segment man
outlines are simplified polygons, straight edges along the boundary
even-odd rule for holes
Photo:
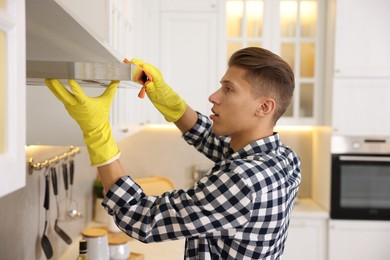
[[[174,122],[181,131],[185,140],[215,163],[211,171],[193,187],[187,190],[178,190],[166,192],[160,196],[146,196],[141,189],[124,171],[118,158],[120,153],[112,137],[108,118],[109,110],[118,82],[112,82],[103,95],[97,98],[87,97],[75,81],[68,81],[73,93],[67,91],[58,80],[46,80],[48,87],[64,104],[69,113],[79,124],[82,129],[92,164],[98,167],[99,175],[107,192],[103,204],[109,214],[113,215],[120,229],[136,239],[147,243],[186,237],[185,259],[279,259],[283,252],[291,213],[300,182],[300,162],[298,156],[291,150],[282,144],[277,133],[272,132],[275,124],[290,103],[294,87],[294,77],[291,68],[280,57],[262,48],[249,47],[238,51],[231,56],[226,73],[221,80],[221,87],[208,98],[213,105],[211,119],[194,111],[164,82],[161,72],[151,65],[137,59],[132,60],[142,71],[136,75],[136,79],[142,83],[150,100],[163,115],[167,121]]]

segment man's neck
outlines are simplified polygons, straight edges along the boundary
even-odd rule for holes
[[[236,152],[240,150],[246,146],[247,145],[255,141],[271,136],[274,133],[273,128],[270,129],[264,130],[259,130],[252,133],[246,133],[238,134],[234,136],[231,136],[230,147]]]

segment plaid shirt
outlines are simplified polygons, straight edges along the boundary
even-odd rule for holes
[[[196,185],[188,190],[177,190],[165,192],[160,196],[146,196],[138,185],[129,177],[123,177],[114,184],[104,198],[103,205],[110,215],[114,215],[119,228],[131,236],[145,243],[186,238],[185,259],[279,259],[284,249],[290,216],[301,179],[299,158],[294,152],[282,144],[277,133],[263,139],[258,140],[235,152],[229,147],[230,138],[226,137],[217,137],[212,133],[210,119],[199,114],[197,122],[193,129],[183,135],[186,141],[216,163],[209,174],[198,181]]]

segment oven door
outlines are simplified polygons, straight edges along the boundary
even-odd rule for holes
[[[383,220],[390,220],[390,155],[356,154],[332,154],[332,160],[331,203],[331,218],[336,219],[360,219]]]

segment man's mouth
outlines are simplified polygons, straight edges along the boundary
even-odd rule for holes
[[[212,119],[219,116],[218,112],[217,114],[215,110],[211,109],[212,115],[209,117]]]

